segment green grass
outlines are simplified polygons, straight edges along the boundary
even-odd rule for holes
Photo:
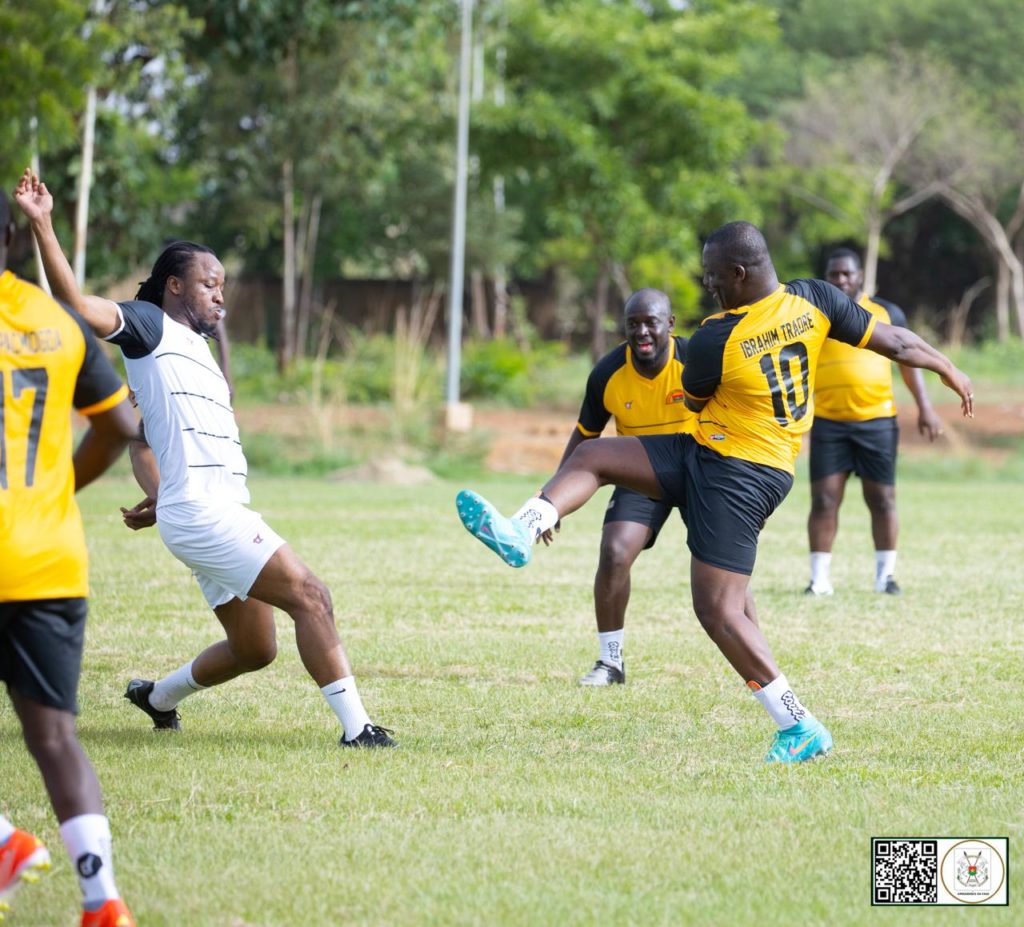
[[[194,583],[152,532],[133,534],[121,527],[117,509],[140,495],[124,477],[111,478],[82,494],[92,553],[93,600],[81,692],[80,735],[100,774],[113,824],[118,883],[143,926],[266,927],[321,925],[849,925],[1019,923],[1019,866],[1011,865],[1010,906],[972,915],[956,909],[870,908],[870,837],[1009,835],[1015,859],[1024,835],[1024,583],[1024,493],[1002,480],[928,481],[908,472],[901,483],[900,600],[870,594],[873,560],[865,510],[852,485],[834,558],[835,597],[805,600],[807,487],[803,476],[765,531],[754,583],[763,627],[790,682],[836,736],[833,757],[794,769],[762,765],[772,725],[700,629],[690,609],[682,525],[673,522],[635,568],[626,642],[630,684],[612,691],[585,691],[574,685],[596,656],[590,591],[603,505],[597,500],[566,522],[557,543],[521,572],[508,569],[463,531],[453,511],[454,482],[406,489],[263,477],[252,480],[255,506],[329,584],[363,696],[375,719],[395,729],[402,748],[383,754],[341,752],[334,718],[299,664],[288,618],[279,618],[280,656],[270,668],[184,702],[182,735],[156,735],[121,696],[128,677],[162,675],[220,635]],[[0,707],[3,811],[55,849],[55,872],[16,897],[11,927],[76,925],[77,889],[34,767],[23,749],[12,711]],[[537,488],[533,481],[489,477],[473,484],[507,510]]]

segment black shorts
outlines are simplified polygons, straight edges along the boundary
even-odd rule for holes
[[[43,705],[76,714],[78,709],[76,697],[80,673],[88,601],[84,598],[61,598],[55,599],[0,603],[0,679],[23,696]]]
[[[767,519],[787,495],[793,483],[793,475],[777,468],[721,455],[701,445],[689,434],[639,436],[663,491],[663,502],[680,508],[687,527],[687,543],[692,556],[699,561],[733,572],[750,575],[755,563],[758,537]]]
[[[607,506],[604,521],[604,526],[617,522],[629,522],[644,525],[652,532],[650,539],[642,549],[646,550],[653,547],[664,524],[674,507],[661,500],[655,500],[625,487],[616,487]]]
[[[890,485],[895,485],[896,463],[899,433],[896,417],[888,417],[856,422],[838,421],[816,417],[810,432],[810,479],[815,482],[833,474],[853,472],[863,480]]]

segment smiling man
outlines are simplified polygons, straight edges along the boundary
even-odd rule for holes
[[[124,696],[151,718],[156,729],[179,730],[178,703],[188,695],[269,665],[277,653],[273,606],[285,612],[293,619],[299,655],[343,727],[342,747],[394,747],[388,731],[372,724],[357,692],[350,665],[336,629],[330,593],[289,545],[250,508],[246,466],[227,382],[205,343],[224,316],[224,268],[212,250],[180,240],[162,252],[134,301],[121,302],[81,294],[52,227],[53,200],[45,185],[27,169],[18,184],[15,198],[30,221],[54,292],[78,311],[97,335],[121,347],[129,382],[142,413],[146,434],[130,446],[134,474],[148,497],[124,515],[131,529],[156,523],[166,547],[192,571],[227,636],[159,681],[132,679]]]
[[[624,307],[625,341],[600,359],[589,375],[579,417],[562,456],[560,468],[582,442],[599,437],[611,418],[615,421],[616,435],[664,434],[684,431],[692,426],[694,416],[685,405],[681,376],[686,357],[686,338],[671,335],[675,320],[667,294],[647,287],[631,295]],[[581,685],[598,687],[625,683],[624,642],[625,615],[631,593],[631,568],[641,551],[652,548],[673,507],[624,487],[617,487],[608,503],[602,531],[598,569],[594,581],[594,598],[600,654],[593,668],[579,681]]]
[[[582,443],[549,482],[510,519],[477,494],[466,490],[457,496],[457,511],[465,527],[510,566],[525,566],[537,539],[582,505],[604,484],[620,485],[681,508],[687,527],[693,607],[702,626],[778,727],[765,761],[795,763],[827,753],[832,748],[832,734],[804,707],[775,662],[763,633],[745,612],[760,530],[792,486],[794,465],[803,434],[810,425],[809,407],[817,357],[826,338],[836,338],[912,366],[935,370],[961,399],[964,415],[974,414],[970,380],[940,353],[910,331],[881,322],[833,286],[817,279],[779,283],[763,234],[750,223],[734,221],[711,233],[703,249],[704,285],[723,311],[707,318],[689,340],[682,382],[688,406],[699,414],[692,434],[626,436]]]

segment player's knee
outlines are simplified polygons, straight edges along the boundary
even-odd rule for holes
[[[604,538],[600,547],[599,567],[603,573],[628,574],[636,558],[636,553],[631,545],[615,538]]]
[[[585,441],[577,447],[561,469],[566,470],[572,470],[587,474],[597,478],[602,485],[606,484],[607,480],[603,472],[603,448],[599,447],[599,441]]]
[[[695,614],[704,631],[713,639],[715,639],[722,625],[722,614],[720,610],[709,604],[699,603],[695,600],[694,605]]]
[[[812,513],[816,515],[832,515],[838,510],[838,496],[833,492],[825,490],[818,490],[811,493],[811,505]]]
[[[73,724],[53,724],[38,728],[26,729],[23,734],[26,745],[30,753],[41,767],[49,763],[61,761],[75,745],[76,739]]]
[[[277,657],[277,644],[276,639],[267,639],[265,640],[247,642],[245,648],[235,652],[235,658],[243,672],[253,672],[264,668],[272,663]]]
[[[330,592],[324,583],[310,571],[304,579],[303,584],[303,595],[306,601],[308,610],[333,617],[333,607]]]
[[[895,516],[896,512],[895,493],[877,493],[868,497],[867,502],[869,509],[874,515],[887,518]]]

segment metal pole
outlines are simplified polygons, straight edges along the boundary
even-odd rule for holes
[[[78,196],[76,208],[73,262],[73,270],[76,281],[80,288],[84,287],[85,278],[89,204],[93,170],[94,136],[96,117],[96,88],[91,84],[87,89],[81,168],[78,187]]]
[[[459,404],[460,390],[461,340],[463,304],[464,268],[469,120],[469,103],[472,49],[472,22],[473,0],[462,0],[462,13],[456,159],[452,238],[449,285],[448,366],[447,372],[446,401],[451,422],[452,410]]]

